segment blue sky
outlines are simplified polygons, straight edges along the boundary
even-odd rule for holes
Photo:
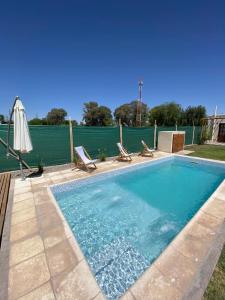
[[[52,107],[64,107],[72,118],[81,120],[83,103],[92,100],[108,106],[113,110],[119,105],[137,98],[137,82],[140,77],[144,81],[143,98],[150,108],[166,101],[176,101],[184,106],[201,104],[207,107],[208,113],[212,113],[217,103],[219,112],[225,112],[225,1],[191,1],[172,0],[164,1],[110,1],[24,1],[2,1],[0,15],[0,113],[7,114],[10,107],[16,95],[20,96],[24,103],[29,118],[36,116],[43,117]]]

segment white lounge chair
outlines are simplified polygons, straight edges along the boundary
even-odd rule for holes
[[[131,153],[129,154],[125,148],[120,144],[122,143],[117,143],[117,144],[120,154],[118,159],[121,160],[132,161],[131,155],[133,154]]]
[[[93,166],[94,164],[95,169],[97,168],[95,164],[95,162],[98,160],[92,160],[90,156],[87,152],[83,146],[79,146],[74,148],[79,158],[82,162],[87,170],[88,172],[89,170],[88,166],[92,164]]]
[[[150,149],[144,141],[142,140],[141,142],[143,146],[143,151],[141,153],[142,156],[149,156],[153,157],[153,155],[155,151],[154,149]]]

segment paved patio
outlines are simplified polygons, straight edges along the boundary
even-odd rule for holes
[[[7,270],[8,299],[18,299],[22,300],[29,299],[63,299],[72,300],[76,299],[87,300],[91,299],[100,300],[104,298],[71,231],[48,189],[50,185],[95,175],[102,172],[127,166],[129,163],[113,161],[108,161],[103,163],[99,163],[96,171],[89,173],[76,169],[70,169],[44,174],[39,178],[25,179],[27,181],[15,180],[10,230],[9,261],[5,261],[4,269]],[[123,296],[122,300],[161,299],[182,299],[184,292],[192,283],[196,273],[199,269],[223,223],[225,215],[225,181],[216,193],[200,210],[185,228],[156,261]],[[135,156],[132,164],[153,160],[154,159]],[[156,152],[154,160],[169,154]],[[204,288],[200,286],[199,291]]]

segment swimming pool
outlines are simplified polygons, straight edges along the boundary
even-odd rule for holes
[[[118,299],[153,262],[204,203],[225,177],[225,167],[205,161],[175,156],[129,167],[122,170],[114,171],[92,177],[88,179],[73,181],[73,182],[52,187],[52,191],[82,250],[100,287],[108,299]]]

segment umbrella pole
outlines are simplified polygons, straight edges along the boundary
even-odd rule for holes
[[[20,152],[19,155],[19,162],[21,174],[21,180],[25,180],[26,179],[23,169],[22,160]]]

